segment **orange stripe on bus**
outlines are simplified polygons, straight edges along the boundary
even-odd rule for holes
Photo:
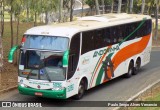
[[[143,37],[142,38],[139,42],[137,42],[132,44],[128,46],[127,46],[119,51],[114,57],[112,61],[113,63],[114,61],[114,71],[118,66],[120,64],[129,58],[133,56],[142,52],[146,48],[151,36],[152,35],[148,35]]]

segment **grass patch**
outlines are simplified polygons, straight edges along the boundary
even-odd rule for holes
[[[157,84],[152,88],[148,90],[140,96],[138,97],[141,99],[143,100],[141,101],[160,101],[160,83]],[[129,110],[160,110],[160,108],[158,107],[136,107],[132,108],[127,109]]]

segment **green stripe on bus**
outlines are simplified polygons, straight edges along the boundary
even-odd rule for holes
[[[101,84],[102,77],[104,72],[103,68],[101,66],[101,68],[98,75],[96,82],[96,86],[100,84]]]
[[[102,64],[100,71],[96,80],[96,85],[102,84],[101,83],[102,77],[104,73],[103,66]],[[108,56],[110,59],[112,57],[114,53],[110,53]]]
[[[102,57],[100,57],[96,65],[92,74],[92,76],[90,82],[90,88],[91,86],[92,80],[95,73],[95,71],[98,65],[101,58]]]

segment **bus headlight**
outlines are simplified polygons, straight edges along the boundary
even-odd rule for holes
[[[62,87],[55,87],[51,90],[59,91],[57,90],[64,90],[66,88]]]
[[[24,84],[22,83],[18,84],[22,87],[28,87]]]

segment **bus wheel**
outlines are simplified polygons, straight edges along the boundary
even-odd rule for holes
[[[134,72],[134,63],[131,61],[128,68],[128,71],[125,75],[126,78],[130,78]]]
[[[135,75],[139,72],[141,64],[141,61],[139,57],[136,62],[136,64],[134,70],[133,75]]]
[[[73,97],[77,100],[78,100],[82,98],[85,92],[85,82],[86,81],[82,80],[81,81],[78,88],[78,94]]]

